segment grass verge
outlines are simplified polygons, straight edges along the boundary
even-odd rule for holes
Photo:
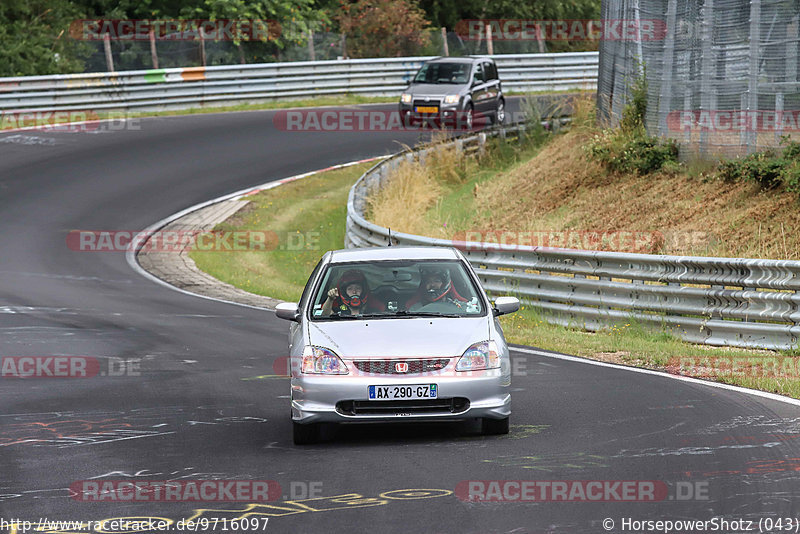
[[[684,342],[667,331],[654,331],[632,321],[595,333],[548,323],[535,308],[524,306],[519,312],[500,318],[508,342],[609,362],[645,368],[704,379],[800,398],[800,359],[797,351],[750,350],[707,346]]]
[[[251,292],[292,301],[298,300],[309,274],[324,250],[341,248],[344,237],[347,192],[357,179],[372,163],[323,173],[254,195],[250,206],[222,225],[217,230],[247,230],[270,229],[282,235],[284,250],[222,254],[195,252],[191,253],[199,268],[222,280]],[[800,353],[716,348],[686,343],[667,332],[654,332],[634,323],[624,323],[597,333],[550,324],[533,308],[525,305],[518,313],[502,317],[501,322],[509,342],[615,363],[648,368],[723,382],[800,398],[800,370],[798,364]],[[540,150],[535,145],[523,149],[494,153],[478,173],[454,187],[454,193],[442,200],[438,206],[441,211],[450,213],[452,222],[469,211],[460,207],[471,194],[475,184],[483,180],[493,181],[502,173],[512,172]],[[296,238],[291,250],[286,250],[288,235],[304,236],[304,247],[299,249],[300,238]]]
[[[307,279],[316,263],[327,250],[342,249],[344,241],[347,196],[351,186],[375,161],[318,174],[249,196],[250,203],[233,217],[215,229],[222,231],[240,230],[274,232],[278,237],[277,248],[267,251],[228,252],[228,253],[193,251],[189,255],[200,269],[223,281],[250,292],[290,301],[298,300]]]

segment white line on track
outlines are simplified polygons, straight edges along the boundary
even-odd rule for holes
[[[800,407],[800,400],[795,399],[780,395],[727,384],[678,375],[669,374],[665,372],[610,363],[534,349],[515,347],[508,347],[511,352],[530,354],[561,360],[586,364],[661,377],[731,391],[748,394]]]

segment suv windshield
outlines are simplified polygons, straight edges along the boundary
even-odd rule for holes
[[[471,64],[467,63],[428,63],[423,65],[413,80],[413,83],[444,84],[466,84],[469,80]]]
[[[465,266],[459,261],[376,261],[329,265],[312,300],[311,320],[333,320],[371,318],[432,317],[455,317],[480,316],[485,314],[485,309],[479,292],[469,275]]]

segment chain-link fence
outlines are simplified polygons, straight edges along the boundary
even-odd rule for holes
[[[111,40],[109,44],[114,70],[118,71],[163,68],[243,64],[300,61],[316,61],[363,57],[384,57],[380,52],[361,51],[355,55],[348,39],[340,33],[316,31],[296,32],[291,39],[285,39],[280,47],[274,42],[248,41],[242,42],[188,39],[182,40],[157,40],[152,50],[151,43],[145,40]],[[597,41],[580,42],[521,40],[505,40],[495,39],[490,47],[486,39],[469,39],[454,30],[444,32],[440,29],[424,30],[420,44],[414,43],[398,49],[398,56],[434,56],[441,55],[460,56],[486,54],[525,54],[545,52],[590,51],[597,49]],[[107,72],[108,66],[103,40],[83,42],[84,72]]]
[[[636,77],[644,70],[648,86],[646,124],[649,134],[678,139],[685,153],[741,154],[779,145],[782,136],[800,137],[800,86],[798,67],[800,0],[603,0],[601,17],[606,21],[618,20],[632,23],[642,30],[624,38],[601,41],[598,87],[598,117],[613,126],[618,123]]]

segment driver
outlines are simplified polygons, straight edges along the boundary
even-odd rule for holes
[[[336,287],[329,290],[325,300],[322,305],[322,315],[330,315],[334,313],[341,315],[357,315],[368,313],[385,311],[385,307],[380,302],[370,299],[368,283],[364,274],[360,270],[352,269],[343,273]]]
[[[451,304],[463,309],[463,305],[468,301],[460,295],[453,286],[450,273],[447,268],[435,267],[420,267],[421,282],[417,292],[410,298],[406,304],[407,311],[414,311],[434,302],[439,302]]]

